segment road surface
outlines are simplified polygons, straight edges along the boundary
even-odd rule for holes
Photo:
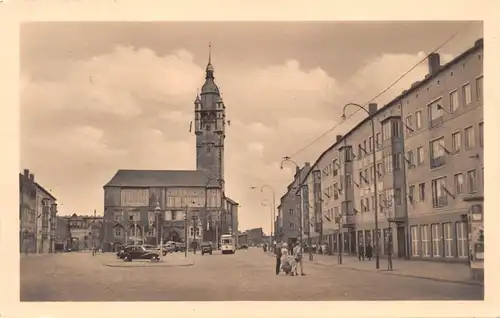
[[[185,267],[135,267],[121,268],[104,266],[106,262],[115,261],[116,256],[112,253],[98,254],[94,256],[90,253],[68,253],[26,257],[21,259],[21,301],[273,301],[287,301],[406,300],[483,300],[483,287],[441,282],[368,272],[353,271],[336,267],[328,267],[315,264],[307,264],[305,270],[307,275],[295,277],[274,274],[274,258],[260,249],[252,248],[247,250],[239,250],[233,255],[222,255],[215,251],[213,255],[193,256],[195,265]]]

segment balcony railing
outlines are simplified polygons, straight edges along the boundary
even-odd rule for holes
[[[446,160],[445,156],[441,156],[436,158],[431,158],[430,163],[431,170],[432,169],[437,168],[442,166],[446,164]]]
[[[433,128],[438,126],[442,124],[443,124],[443,116],[441,116],[436,118],[435,118],[431,120],[430,120],[429,124],[429,128]]]

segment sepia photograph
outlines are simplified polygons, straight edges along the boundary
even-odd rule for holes
[[[484,301],[484,147],[483,74],[484,52],[483,21],[451,21],[285,21],[281,22],[67,21],[26,21],[19,26],[20,136],[19,189],[19,301],[23,302],[205,301]]]

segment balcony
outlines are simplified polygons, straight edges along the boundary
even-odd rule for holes
[[[433,169],[443,166],[446,164],[446,160],[445,156],[441,156],[436,158],[431,158],[430,161],[430,168]]]
[[[430,119],[429,125],[429,129],[431,129],[441,125],[442,123],[443,125],[444,119],[443,121],[443,116],[438,116],[440,117],[435,118],[431,120]]]

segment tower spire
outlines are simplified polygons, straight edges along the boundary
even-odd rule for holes
[[[209,42],[209,51],[208,60],[208,64],[211,64],[211,42]]]

